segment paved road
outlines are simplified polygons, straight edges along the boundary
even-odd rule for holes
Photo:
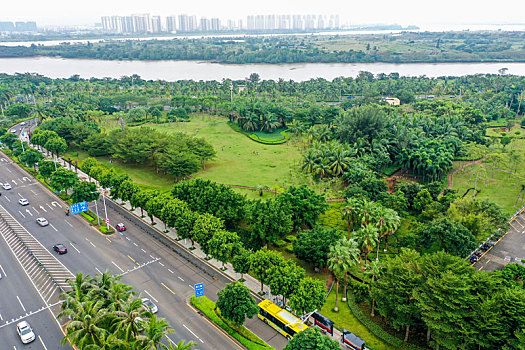
[[[58,258],[72,273],[84,272],[93,275],[108,270],[118,273],[122,273],[140,265],[160,258],[160,260],[125,275],[122,281],[134,286],[136,291],[158,303],[159,307],[159,316],[165,317],[176,331],[168,337],[173,341],[192,340],[197,342],[199,349],[233,349],[238,347],[219,330],[192,310],[187,304],[189,296],[193,294],[193,283],[204,282],[206,293],[216,293],[221,286],[217,286],[214,281],[202,276],[185,262],[171,255],[168,250],[149,237],[145,237],[131,228],[122,235],[114,234],[110,238],[102,235],[79,216],[64,216],[65,204],[59,200],[42,185],[29,177],[26,172],[6,159],[0,159],[0,182],[10,182],[13,188],[8,191],[1,189],[0,204],[51,252],[54,244],[63,242],[68,248],[68,253]],[[40,216],[46,217],[50,224],[46,227],[39,227],[35,219]],[[30,204],[24,208],[18,203],[18,198],[28,198]],[[3,294],[0,298],[4,304]]]
[[[1,349],[68,349],[71,347],[61,347],[60,342],[63,337],[58,324],[51,312],[47,309],[31,315],[25,318],[32,326],[38,339],[28,345],[23,345],[20,340],[16,332],[16,320],[20,317],[39,310],[45,305],[44,298],[40,296],[19,262],[2,237],[0,237],[0,272],[2,276],[0,280],[0,339]]]
[[[510,222],[511,228],[507,235],[502,239],[488,252],[475,264],[475,268],[479,270],[485,270],[490,271],[501,270],[506,265],[512,263],[518,263],[525,265],[521,260],[525,260],[525,212],[523,212]]]

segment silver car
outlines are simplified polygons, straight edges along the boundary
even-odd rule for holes
[[[146,309],[155,314],[156,313],[158,312],[158,308],[150,299],[146,298],[141,298],[143,305]]]
[[[3,189],[6,190],[11,190],[12,188],[10,184],[9,183],[6,183],[2,184]]]
[[[18,199],[20,200],[18,201],[20,205],[25,206],[29,204],[29,201],[27,199],[23,198],[22,199]]]
[[[22,321],[17,324],[17,332],[22,342],[22,343],[27,344],[35,340],[35,335],[30,325],[27,321]]]
[[[46,218],[40,217],[42,218],[37,218],[36,220],[39,225],[43,227],[49,225],[49,223]]]

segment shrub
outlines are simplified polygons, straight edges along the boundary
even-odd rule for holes
[[[287,243],[287,242],[283,240],[280,239],[276,241],[274,245],[277,247],[282,247],[288,244]]]
[[[291,234],[284,237],[285,241],[292,243],[297,239],[295,235],[291,235]]]
[[[113,228],[110,227],[108,230],[107,227],[104,225],[102,225],[98,227],[101,232],[105,234],[110,234],[114,232]]]
[[[289,244],[285,247],[285,251],[290,252],[288,253],[293,253],[293,244]]]

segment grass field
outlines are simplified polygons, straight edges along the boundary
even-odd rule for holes
[[[514,138],[510,144],[504,150],[501,145],[494,145],[489,148],[489,153],[496,153],[500,155],[501,159],[496,163],[496,167],[501,170],[493,170],[490,163],[486,160],[481,163],[486,166],[475,165],[469,166],[455,173],[453,177],[453,184],[452,188],[457,190],[461,196],[470,188],[475,186],[476,177],[478,178],[477,187],[480,191],[475,198],[484,199],[489,199],[502,207],[505,212],[509,217],[525,203],[522,199],[515,204],[518,194],[521,190],[521,186],[525,184],[525,139]],[[501,171],[502,170],[509,171],[513,173],[511,174]],[[473,195],[471,190],[467,196]]]
[[[337,313],[333,311],[335,304],[335,288],[329,295],[324,305],[320,311],[320,313],[335,322],[335,325],[339,328],[345,328],[366,341],[366,344],[377,350],[394,350],[395,348],[384,342],[369,331],[352,313],[347,303],[340,300],[338,304],[339,310]],[[339,295],[339,299],[341,298],[343,287],[340,285]]]

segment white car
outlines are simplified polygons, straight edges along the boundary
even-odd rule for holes
[[[25,126],[26,124],[26,122],[21,122],[20,124],[21,126]]]
[[[27,199],[23,198],[22,199],[18,199],[20,200],[18,201],[20,205],[25,206],[29,204],[29,201]]]
[[[12,189],[11,185],[9,183],[5,183],[3,184],[2,185],[3,189],[8,190]]]
[[[17,332],[19,336],[21,339],[22,343],[27,344],[35,340],[35,335],[30,325],[27,321],[22,321],[17,324]]]
[[[146,309],[155,314],[156,313],[158,312],[158,308],[152,301],[147,298],[141,298],[143,305]]]
[[[16,129],[11,129],[10,132],[12,133],[16,133]]]
[[[43,227],[49,225],[48,221],[45,218],[41,217],[42,218],[37,218],[36,220],[39,225]]]

